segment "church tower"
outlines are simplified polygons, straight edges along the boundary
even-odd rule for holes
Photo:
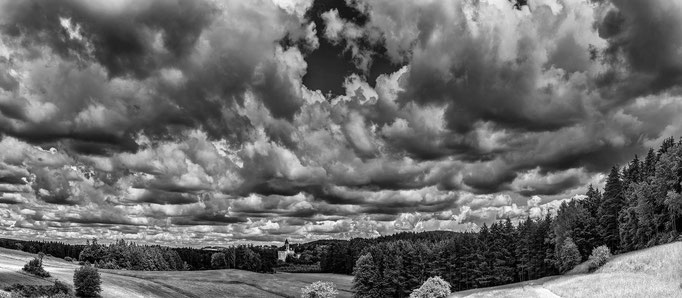
[[[277,251],[278,255],[278,259],[285,263],[287,256],[292,255],[290,256],[295,256],[295,252],[292,250],[291,250],[288,239],[285,240],[284,250],[282,251]]]

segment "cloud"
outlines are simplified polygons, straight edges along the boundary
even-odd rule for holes
[[[188,245],[259,241],[304,240],[378,236],[397,232],[441,229],[464,231],[508,217],[515,220],[552,214],[560,202],[583,194],[588,183],[603,188],[605,170],[659,145],[664,138],[682,134],[679,80],[682,7],[674,1],[605,1],[549,0],[532,2],[532,10],[513,11],[506,0],[468,1],[288,1],[281,0],[131,1],[0,1],[0,206],[0,235],[36,239],[93,237]]]
[[[600,3],[601,14],[596,23],[600,36],[609,42],[603,50],[604,59],[610,64],[611,68],[605,73],[601,83],[607,86],[607,90],[624,99],[630,99],[637,96],[646,95],[673,87],[680,83],[682,71],[682,61],[679,54],[679,49],[682,44],[680,36],[682,32],[682,5],[676,2],[662,1],[624,1],[614,0]]]

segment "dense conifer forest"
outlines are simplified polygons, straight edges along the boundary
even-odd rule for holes
[[[603,192],[591,186],[583,198],[563,203],[554,218],[548,215],[540,219],[527,218],[514,225],[510,219],[483,226],[478,232],[458,233],[437,232],[405,233],[373,239],[354,239],[330,244],[321,262],[322,272],[354,273],[354,287],[360,297],[405,297],[429,277],[438,275],[450,283],[454,290],[460,290],[499,285],[538,278],[563,272],[572,268],[570,261],[585,261],[596,247],[606,245],[613,253],[621,253],[678,240],[682,222],[682,140],[678,142],[668,137],[657,151],[650,149],[643,161],[637,156],[624,167],[613,167],[607,178]],[[578,260],[571,260],[572,249],[577,249]]]

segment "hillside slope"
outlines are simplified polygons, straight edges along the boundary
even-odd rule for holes
[[[682,242],[676,242],[616,256],[604,266],[593,273],[567,276],[545,283],[545,287],[560,296],[565,297],[682,297]]]
[[[578,274],[550,277],[537,280],[491,288],[472,290],[454,293],[451,297],[468,297],[472,298],[493,297],[505,297],[509,298],[520,297],[563,297],[567,298],[590,297],[682,297],[682,242],[675,242],[638,251],[617,255],[605,265],[593,273]]]
[[[239,270],[174,271],[143,272],[137,271],[113,270],[100,270],[103,283],[103,290],[102,297],[167,297],[171,298],[206,297],[299,297],[301,288],[317,280],[330,281],[335,283],[340,293],[339,298],[351,297],[351,276],[331,274],[309,274],[287,273],[265,274]],[[25,263],[35,256],[24,252],[0,248],[0,289],[15,283],[43,285],[53,284],[54,277],[73,286],[72,278],[74,270],[79,265],[56,258],[48,257],[44,258],[44,267],[53,277],[46,279],[39,278],[23,273],[21,269]]]

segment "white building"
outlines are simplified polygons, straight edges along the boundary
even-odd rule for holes
[[[296,257],[295,251],[291,249],[289,245],[288,239],[286,239],[285,242],[285,250],[283,251],[278,251],[278,260],[285,262],[288,255],[289,256]]]

